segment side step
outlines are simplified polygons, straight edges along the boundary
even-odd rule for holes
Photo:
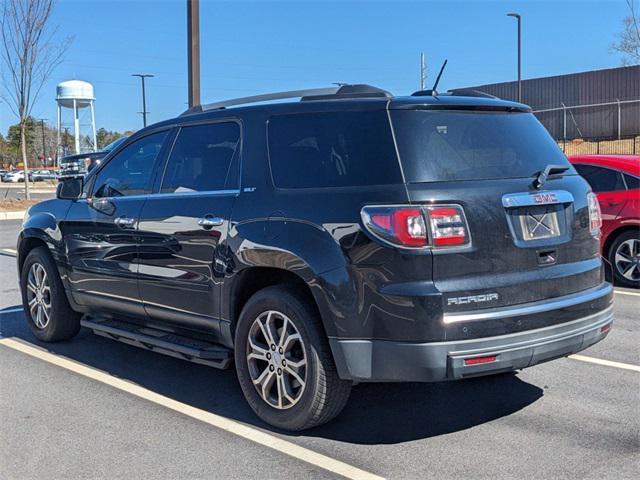
[[[100,319],[86,316],[81,319],[81,325],[93,330],[95,334],[149,350],[200,364],[206,365],[221,369],[227,369],[232,359],[232,351],[226,347],[216,344],[181,336],[175,334],[111,319]]]

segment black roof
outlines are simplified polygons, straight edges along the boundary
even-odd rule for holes
[[[272,93],[250,97],[226,100],[191,108],[178,117],[154,124],[149,128],[157,128],[171,124],[192,122],[223,116],[227,117],[233,112],[234,117],[251,113],[260,114],[275,114],[325,111],[348,110],[405,109],[415,108],[432,109],[436,110],[445,109],[520,111],[531,111],[528,106],[467,90],[446,92],[434,94],[430,91],[418,92],[408,96],[394,96],[386,90],[368,85],[339,85],[339,86],[316,89]]]

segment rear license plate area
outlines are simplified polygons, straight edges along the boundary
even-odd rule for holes
[[[533,206],[520,208],[518,214],[520,227],[523,240],[527,241],[557,237],[561,235],[558,213],[558,209],[559,205],[550,205],[546,206]]]

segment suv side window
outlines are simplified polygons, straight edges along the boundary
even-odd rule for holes
[[[367,112],[338,112],[283,115],[271,117],[268,124],[269,150],[270,165],[275,186],[281,188],[305,188],[380,185],[402,183],[402,178],[386,111],[369,111]]]
[[[624,191],[626,189],[620,172],[606,168],[590,165],[574,165],[579,174],[589,183],[595,193],[619,191]]]
[[[109,161],[96,175],[94,183],[93,196],[98,198],[107,197],[129,196],[149,193],[153,170],[156,159],[161,150],[169,131],[163,131],[146,136],[134,142],[126,147]]]
[[[234,160],[238,157],[240,141],[240,128],[238,124],[233,122],[181,127],[167,163],[161,189],[161,193],[171,193],[213,191],[238,187],[238,162]]]

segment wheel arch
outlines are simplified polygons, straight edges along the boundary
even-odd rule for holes
[[[244,269],[237,273],[233,278],[232,284],[228,294],[229,302],[229,309],[228,313],[229,325],[229,339],[232,343],[235,332],[235,327],[243,307],[252,296],[259,291],[270,286],[281,285],[285,285],[290,287],[297,293],[308,300],[320,314],[317,302],[311,288],[305,279],[293,272],[287,269],[270,266],[252,266]]]
[[[640,225],[627,224],[619,227],[613,231],[609,233],[603,247],[603,253],[608,260],[611,254],[611,249],[617,238],[621,235],[627,232],[632,231],[640,231]]]
[[[45,247],[48,251],[49,249],[48,243],[39,236],[28,236],[24,237],[22,235],[19,241],[17,251],[17,259],[18,269],[21,273],[25,261],[29,253],[36,248],[41,247]]]

